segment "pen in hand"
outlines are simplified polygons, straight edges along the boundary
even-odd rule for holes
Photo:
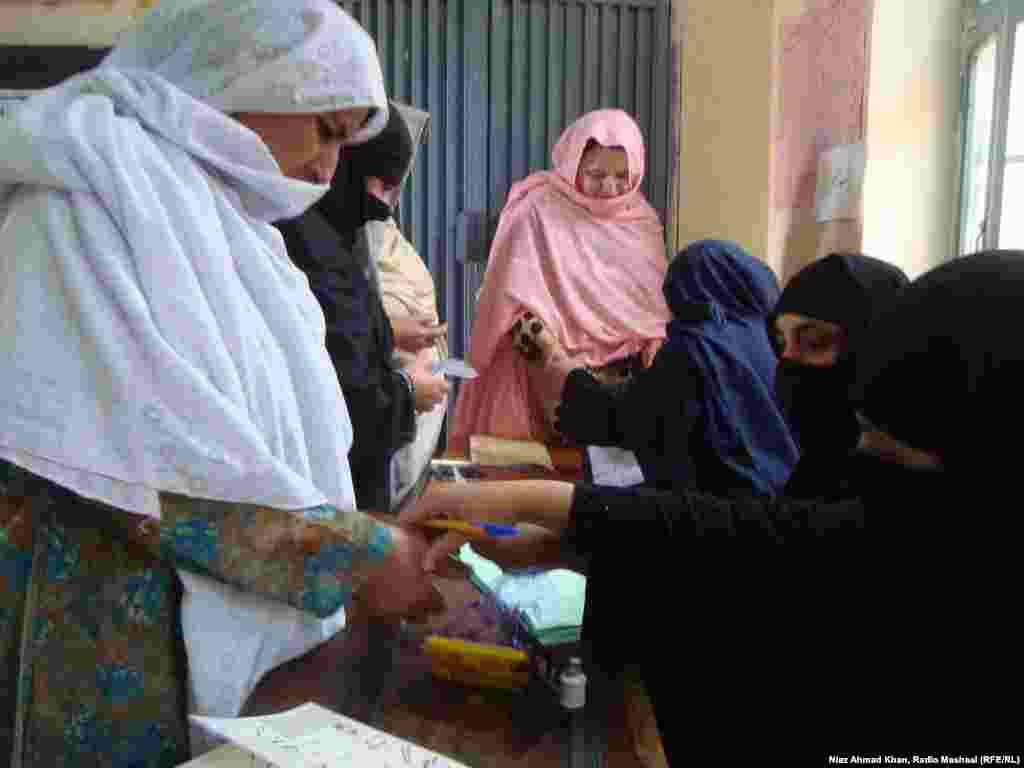
[[[432,518],[418,522],[421,526],[442,530],[450,530],[458,532],[473,538],[504,537],[516,535],[519,531],[516,527],[512,526],[478,522],[468,522],[446,518]]]

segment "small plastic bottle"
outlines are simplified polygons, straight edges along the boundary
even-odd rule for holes
[[[578,710],[584,708],[586,701],[586,687],[587,679],[582,667],[582,662],[580,658],[572,657],[568,666],[562,673],[560,677],[561,695],[561,704],[563,708],[570,710]]]
[[[586,697],[586,685],[587,679],[582,667],[581,658],[573,657],[560,676],[560,703],[568,718],[568,768],[581,768],[591,764],[588,760],[587,741],[584,712]]]

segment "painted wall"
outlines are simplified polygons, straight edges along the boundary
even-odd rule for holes
[[[901,265],[912,277],[955,255],[958,134],[961,0],[876,0],[867,119],[867,170],[864,196],[863,251]]]
[[[767,243],[769,204],[771,81],[773,3],[769,0],[677,0],[674,10],[675,18],[682,24],[680,150],[676,243],[680,247],[694,240],[710,237],[732,239],[763,259]]]
[[[784,281],[809,262],[830,252],[840,250],[859,250],[861,243],[861,220],[842,220],[819,224],[816,220],[814,208],[778,207],[772,205],[769,214],[767,259]],[[784,26],[815,6],[820,7],[820,0],[776,0],[774,7],[771,116],[773,138],[779,136],[781,123],[784,118],[782,106],[782,47],[784,43]],[[865,116],[855,125],[846,125],[841,132],[832,134],[829,139],[832,144],[856,143],[863,140]],[[772,164],[781,163],[782,159],[777,149],[773,149]],[[859,74],[867,81],[869,64],[865,64]],[[870,35],[871,22],[869,18],[866,33]],[[870,62],[870,48],[866,53],[866,60]],[[873,0],[876,4],[886,0]],[[831,130],[838,130],[838,123]]]
[[[808,262],[834,250],[855,249],[896,263],[913,276],[952,256],[954,249],[958,137],[961,0],[875,0],[870,26],[864,136],[867,160],[861,221],[816,223],[811,209],[771,210],[768,258],[785,279]],[[776,0],[773,120],[779,119],[778,80],[779,33],[783,22],[806,10],[810,0]]]
[[[953,254],[955,226],[960,0],[875,0],[869,40],[864,137],[868,154],[862,220],[817,224],[812,209],[774,209],[770,200],[772,138],[779,115],[779,55],[782,24],[807,10],[812,0],[676,0],[675,13],[680,22],[682,86],[677,244],[708,236],[735,238],[771,265],[783,280],[811,260],[837,249],[861,249],[892,261],[915,274]]]
[[[674,16],[684,26],[680,31],[682,85],[676,243],[680,246],[699,238],[718,237],[736,240],[769,264],[783,278],[817,255],[824,246],[858,247],[860,240],[859,224],[846,222],[818,227],[810,210],[772,208],[771,189],[773,154],[772,139],[779,116],[778,57],[781,23],[803,12],[811,0],[676,0]]]
[[[154,4],[156,0],[57,0],[53,2],[41,2],[37,0],[1,0],[0,5],[0,45],[78,45],[104,47],[112,45],[118,33],[132,22],[135,14]]]

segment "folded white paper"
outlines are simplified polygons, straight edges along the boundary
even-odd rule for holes
[[[468,379],[476,378],[479,374],[475,369],[460,359],[450,358],[436,362],[432,365],[431,369],[433,373],[445,376]]]
[[[626,487],[642,484],[645,479],[641,468],[634,454],[630,451],[616,447],[596,446],[589,446],[587,450],[590,461],[594,484],[619,487]]]
[[[229,768],[241,764],[261,768],[396,768],[402,766],[429,766],[433,768],[468,768],[462,764],[314,704],[310,703],[277,715],[243,718],[207,718],[194,715],[190,717],[193,724],[231,743],[229,749],[221,748],[183,765],[189,768]],[[249,763],[238,763],[240,749],[249,755]]]

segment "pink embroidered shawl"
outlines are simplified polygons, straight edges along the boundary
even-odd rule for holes
[[[564,132],[552,152],[554,170],[535,173],[513,185],[500,220],[478,302],[468,360],[481,374],[478,379],[462,382],[451,433],[451,447],[464,445],[470,434],[487,434],[516,439],[539,439],[538,414],[532,413],[526,363],[512,348],[509,333],[514,320],[526,310],[539,316],[573,358],[594,367],[639,353],[648,365],[665,337],[665,325],[671,316],[661,290],[667,266],[663,228],[656,213],[639,190],[644,174],[644,144],[639,128],[630,116],[619,110],[606,109],[585,114]],[[606,146],[621,146],[627,151],[631,185],[628,193],[611,199],[587,197],[574,185],[581,159],[590,139]]]

